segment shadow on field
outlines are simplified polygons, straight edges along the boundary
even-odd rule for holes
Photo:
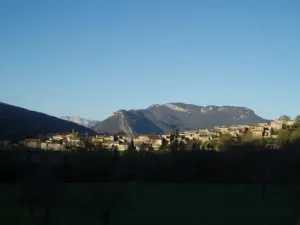
[[[298,214],[291,202],[292,195],[289,187],[277,185],[265,187],[266,196],[262,197],[261,192],[261,186],[255,185],[189,184],[121,183],[92,183],[87,184],[60,184],[54,188],[49,188],[41,184],[37,187],[30,184],[27,188],[8,185],[1,186],[2,209],[1,224],[61,224],[70,225],[89,224],[118,225],[127,224],[134,225],[143,224],[147,225],[154,224],[206,224],[211,225],[224,224],[260,224],[265,225],[296,224]],[[32,186],[36,191],[29,190]]]
[[[0,176],[2,183],[0,187],[0,224],[31,224],[80,225],[84,224],[123,225],[150,225],[157,224],[172,225],[193,224],[220,225],[250,224],[265,225],[295,225],[300,214],[299,205],[300,195],[299,184],[299,164],[300,154],[295,151],[291,152],[287,151],[274,152],[270,151],[256,152],[178,152],[174,153],[130,152],[120,154],[112,151],[94,152],[79,152],[65,153],[34,151],[29,152],[10,152],[2,153],[0,160]]]

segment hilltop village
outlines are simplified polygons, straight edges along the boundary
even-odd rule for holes
[[[73,130],[73,132],[65,134],[49,134],[43,137],[32,139],[25,139],[17,143],[11,143],[8,141],[1,141],[1,149],[8,149],[18,147],[35,148],[45,150],[54,150],[59,151],[63,150],[82,149],[92,150],[103,149],[112,149],[122,151],[127,150],[132,147],[136,150],[157,150],[165,148],[168,148],[174,138],[174,134],[168,133],[161,135],[140,135],[133,137],[122,135],[104,135],[88,136],[88,134],[80,134]],[[262,123],[250,125],[221,126],[217,126],[213,129],[201,129],[193,131],[178,131],[176,137],[178,142],[182,144],[190,144],[192,143],[201,149],[211,149],[208,143],[218,142],[221,137],[228,136],[234,139],[247,136],[254,140],[262,139],[273,140],[277,138],[279,131],[295,125],[295,120],[289,120],[283,121],[281,120],[275,120],[268,123]]]

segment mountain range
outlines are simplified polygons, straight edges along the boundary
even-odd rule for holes
[[[228,125],[250,124],[269,121],[257,115],[256,115],[254,111],[246,107],[230,106],[217,106],[213,105],[205,106],[200,106],[191,104],[179,103],[169,103],[161,105],[155,104],[145,109],[131,110],[120,110],[113,113],[113,115],[102,121],[97,123],[91,128],[97,132],[116,133],[124,133],[128,135],[145,134],[160,134],[173,131],[171,130],[177,127],[181,130],[195,130],[201,128],[211,128],[215,126]]]
[[[84,133],[88,132],[89,135],[93,135],[97,133],[90,129],[73,122],[71,122],[61,119],[42,113],[25,109],[20,107],[15,106],[0,102],[0,138],[18,138],[35,137],[39,134],[55,133],[60,132],[70,132],[74,129],[80,133]]]
[[[269,121],[255,114],[253,110],[245,107],[233,106],[217,106],[213,105],[205,106],[200,106],[191,104],[179,103],[155,104],[145,109],[131,110],[120,110],[113,113],[113,115],[102,121],[89,120],[76,116],[66,116],[59,118],[42,113],[29,110],[4,103],[0,103],[0,137],[9,137],[14,136],[23,137],[36,136],[37,133],[44,133],[70,132],[74,129],[82,134],[87,132],[91,135],[98,133],[123,133],[130,136],[140,134],[160,134],[170,132],[176,127],[182,130],[195,130],[201,128],[211,128],[215,126],[228,125],[250,124]]]

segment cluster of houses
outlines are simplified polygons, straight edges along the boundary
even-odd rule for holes
[[[134,144],[135,148],[138,150],[142,148],[151,148],[154,150],[158,150],[163,144],[169,144],[171,141],[171,133],[160,135],[140,135],[135,137],[131,137],[120,135],[105,135],[89,136],[86,134],[82,135],[77,133],[73,133],[69,134],[58,134],[48,135],[48,139],[25,139],[20,144],[29,148],[36,148],[46,150],[56,150],[58,151],[73,148],[87,148],[87,143],[94,148],[98,147],[123,151],[128,149],[130,145]],[[213,129],[201,129],[194,131],[181,131],[178,136],[178,141],[188,142],[190,140],[194,140],[202,143],[206,143],[212,140],[217,139],[222,135],[227,134],[231,135],[233,137],[241,136],[250,131],[253,139],[270,138],[277,138],[276,132],[282,129],[286,126],[292,126],[295,122],[291,120],[287,121],[275,120],[268,123],[262,123],[251,125],[220,126],[217,126]]]
[[[251,133],[252,139],[272,138],[277,139],[277,132],[285,127],[290,127],[294,125],[295,121],[291,120],[287,121],[275,120],[267,123],[261,123],[250,125],[245,125],[223,126],[217,126],[212,129],[201,129],[194,131],[184,131],[179,134],[179,141],[196,140],[202,143],[208,142],[214,139],[218,139],[221,135],[228,134],[235,138],[245,135],[247,132]],[[172,134],[165,134],[161,136],[169,142]]]

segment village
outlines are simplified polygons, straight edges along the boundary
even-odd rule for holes
[[[128,149],[133,143],[136,150],[145,149],[159,150],[164,145],[169,145],[172,141],[172,134],[168,133],[160,135],[140,135],[133,137],[115,134],[116,135],[102,135],[90,136],[87,134],[80,134],[74,131],[73,132],[62,134],[49,134],[43,137],[32,139],[24,139],[17,144],[6,141],[2,141],[0,145],[1,149],[8,149],[16,147],[22,147],[34,149],[50,150],[61,151],[65,150],[84,149],[92,150],[103,149],[112,149],[122,151],[128,150]],[[235,138],[245,135],[245,133],[250,132],[253,139],[276,139],[278,131],[295,124],[295,120],[289,120],[285,121],[281,120],[274,120],[267,123],[261,123],[250,125],[221,126],[217,126],[212,129],[201,129],[193,131],[179,131],[177,139],[180,142],[186,143],[192,141],[199,143],[201,145],[210,142],[214,140],[218,140],[221,135],[229,135]]]

